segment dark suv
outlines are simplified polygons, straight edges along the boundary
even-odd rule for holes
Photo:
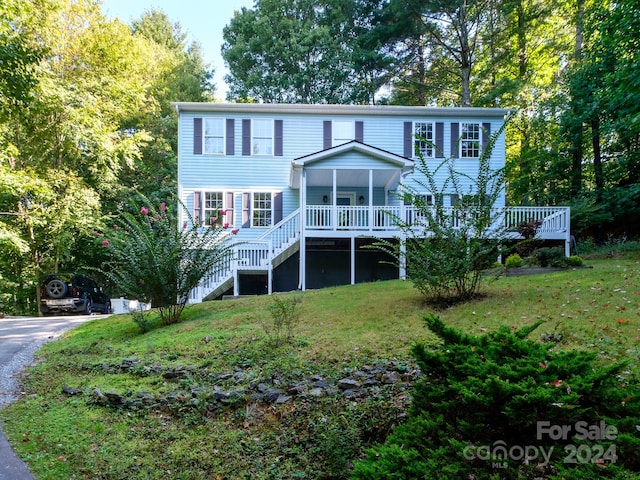
[[[111,313],[111,304],[110,299],[91,278],[80,274],[53,274],[46,276],[42,284],[41,303],[41,312],[44,314],[64,312],[90,314],[94,311],[106,314]]]

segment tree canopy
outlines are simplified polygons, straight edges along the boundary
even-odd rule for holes
[[[223,56],[229,67],[230,72],[226,79],[230,86],[229,97],[243,100],[296,103],[368,103],[372,98],[375,91],[375,81],[366,70],[358,68],[359,45],[355,40],[363,28],[358,2],[339,0],[257,0],[254,9],[244,8],[234,16],[230,23],[224,30]]]
[[[211,72],[204,62],[198,44],[187,45],[179,25],[172,25],[166,15],[155,11],[147,12],[131,26],[106,18],[97,0],[19,0],[0,4],[0,186],[0,241],[3,251],[0,261],[0,302],[13,312],[35,311],[39,302],[38,283],[43,274],[76,269],[101,263],[100,251],[92,247],[92,233],[122,209],[122,200],[138,190],[152,198],[174,196],[176,191],[176,158],[177,117],[169,102],[175,100],[206,100],[212,98]]]

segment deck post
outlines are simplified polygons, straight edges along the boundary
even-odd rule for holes
[[[356,267],[355,262],[355,238],[353,235],[350,240],[350,280],[352,285],[354,285],[356,280],[356,276],[355,271]]]
[[[407,279],[406,270],[407,263],[406,256],[406,237],[403,235],[399,237],[400,245],[399,277],[402,281]]]
[[[239,272],[237,256],[238,256],[237,250],[236,248],[236,252],[235,257],[237,258],[233,260],[234,264],[233,270],[234,280],[234,287],[233,285],[234,291],[234,296],[236,297],[240,295],[239,290]]]
[[[566,232],[565,237],[565,256],[570,258],[571,254],[571,240],[570,217],[570,208],[566,206],[565,213],[565,223],[566,229],[565,227]]]

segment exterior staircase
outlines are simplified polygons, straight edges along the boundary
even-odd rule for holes
[[[269,293],[271,293],[271,276],[274,269],[298,251],[300,247],[300,212],[299,208],[255,240],[239,243],[233,250],[233,255],[226,259],[217,270],[210,272],[190,294],[188,304],[199,303],[205,300],[215,299],[234,286],[234,295],[238,295],[238,272],[253,273],[267,273],[269,277]]]

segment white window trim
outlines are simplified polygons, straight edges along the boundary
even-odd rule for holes
[[[226,118],[214,117],[203,117],[202,124],[202,149],[203,155],[218,155],[218,156],[226,154]],[[206,139],[208,138],[206,134],[206,124],[207,120],[221,120],[222,124],[222,152],[206,152]],[[213,138],[219,138],[218,136]]]
[[[483,137],[483,130],[482,123],[478,122],[460,122],[459,126],[460,130],[460,136],[459,147],[458,158],[471,159],[479,159],[482,153]],[[478,145],[478,156],[463,156],[463,142],[468,141],[475,141],[477,140],[463,139],[463,134],[464,130],[463,125],[478,125],[478,137],[477,141]]]
[[[212,211],[211,209],[206,208],[206,200],[207,194],[212,193],[220,193],[222,196],[222,207],[218,210],[218,214],[220,209],[225,210],[229,207],[226,204],[226,195],[229,190],[219,189],[207,189],[202,191],[201,200],[201,210],[204,222],[203,225],[206,227],[211,227],[211,223],[207,217],[207,212]],[[224,225],[224,218],[222,221],[217,222],[221,225]]]
[[[431,143],[431,155],[424,155],[424,158],[435,158],[436,150],[435,138],[436,132],[436,121],[414,121],[412,125],[413,133],[413,158],[419,158],[416,152],[416,142],[421,141],[428,141]],[[416,138],[416,124],[431,124],[431,128],[432,138],[429,140],[428,139],[422,140]]]
[[[274,205],[275,192],[270,190],[269,191],[261,190],[251,192],[249,213],[250,219],[250,228],[262,228],[267,229],[273,227],[274,223],[275,212]],[[271,219],[270,225],[255,225],[254,222],[255,200],[255,194],[270,194],[271,196],[270,200],[271,204],[270,211],[270,221]],[[265,211],[268,209],[258,209],[261,211]]]
[[[275,122],[273,118],[251,118],[251,156],[264,157],[273,157],[275,154]],[[265,139],[268,137],[257,137],[255,134],[256,130],[255,126],[255,122],[271,122],[271,153],[254,153],[253,149],[254,143],[254,139]]]

